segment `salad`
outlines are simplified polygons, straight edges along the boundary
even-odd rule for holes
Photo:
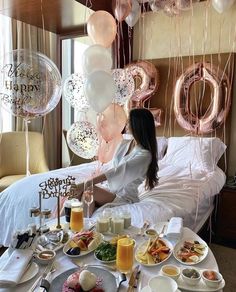
[[[111,242],[104,241],[106,242],[103,242],[97,247],[95,251],[95,255],[97,258],[98,259],[102,261],[107,261],[107,262],[116,260],[116,247],[115,245],[110,243]]]

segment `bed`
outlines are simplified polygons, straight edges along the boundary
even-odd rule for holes
[[[155,188],[150,191],[146,191],[143,185],[140,185],[139,192],[140,201],[136,203],[117,206],[115,205],[109,206],[119,210],[130,210],[132,218],[132,225],[139,227],[143,225],[144,220],[149,220],[152,224],[162,221],[166,221],[175,216],[181,216],[184,220],[184,226],[188,227],[197,233],[213,210],[213,204],[214,196],[219,193],[225,182],[226,177],[224,173],[217,165],[218,161],[225,151],[226,147],[224,143],[218,138],[180,137],[172,137],[168,139],[168,145],[166,153],[163,158],[159,155],[163,155],[165,151],[161,148],[167,145],[160,139],[158,154],[159,158],[159,183]],[[27,177],[15,183],[5,190],[0,195],[0,245],[9,246],[13,231],[26,228],[29,223],[35,223],[38,218],[31,218],[29,215],[29,209],[38,205],[38,200],[39,184],[44,181],[52,177],[62,179],[70,175],[74,176],[77,182],[83,180],[95,171],[102,171],[110,168],[112,164],[108,163],[101,166],[98,161],[82,164],[78,166],[69,167]],[[51,198],[43,201],[43,208],[47,208],[54,209],[56,205],[56,198]],[[105,207],[101,207],[93,215],[95,218]]]

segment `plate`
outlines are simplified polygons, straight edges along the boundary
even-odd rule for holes
[[[20,280],[18,284],[21,284],[26,282],[30,280],[38,274],[39,270],[39,266],[34,262],[32,262],[32,263],[25,273],[23,275]]]
[[[101,285],[104,291],[105,292],[118,291],[119,286],[120,282],[120,279],[116,278],[112,273],[102,268],[95,267],[91,266],[87,266],[86,269],[93,273],[97,276],[102,279],[102,283]],[[79,270],[78,268],[74,268],[64,272],[56,277],[51,283],[49,292],[55,292],[62,291],[63,285],[64,283],[70,275]]]
[[[218,291],[223,289],[225,285],[225,281],[223,278],[218,288],[211,288],[206,285],[202,278],[201,279],[195,286],[191,286],[189,285],[185,282],[184,281],[181,275],[180,276],[176,281],[178,285],[178,288],[188,291],[199,292],[209,292]],[[203,270],[199,270],[200,274],[201,274]]]
[[[141,290],[140,292],[151,292],[151,288],[150,290],[149,286],[144,286]],[[178,288],[176,291],[177,292],[181,292]]]
[[[165,259],[158,263],[152,264],[148,264],[144,263],[139,259],[137,255],[138,253],[139,252],[144,251],[147,245],[148,241],[148,240],[145,241],[138,246],[136,251],[135,253],[135,257],[136,261],[143,265],[144,266],[150,267],[155,266],[157,266],[161,264],[167,260],[168,260],[171,255],[173,250],[173,246],[172,245],[168,240],[161,238],[160,240],[164,242],[166,246],[170,248],[169,254],[168,255]]]
[[[107,261],[101,260],[98,258],[97,257],[95,253],[94,252],[95,259],[101,263],[104,264],[111,264],[116,263],[116,258],[115,260]]]
[[[174,249],[173,254],[176,260],[183,264],[190,265],[195,265],[203,261],[206,257],[208,253],[208,247],[207,243],[200,238],[198,237],[194,237],[196,238],[183,238],[175,245]],[[199,256],[199,260],[195,262],[189,262],[183,261],[178,257],[177,253],[179,252],[185,241],[195,241],[193,240],[197,241],[196,240],[201,244],[205,245],[205,247],[206,248],[202,249],[203,254]]]
[[[44,248],[51,250],[57,251],[63,247],[68,240],[69,236],[70,235],[62,230],[53,230],[43,234],[37,238],[37,244],[39,244]]]
[[[98,244],[100,244],[103,239],[103,235],[101,233],[95,232],[93,232],[99,236],[100,240],[95,247],[89,250],[81,251],[83,250],[81,250],[79,255],[71,255],[67,254],[67,251],[71,248],[70,243],[71,239],[64,245],[63,249],[63,253],[67,256],[71,258],[78,258],[86,255],[92,252],[97,248]]]

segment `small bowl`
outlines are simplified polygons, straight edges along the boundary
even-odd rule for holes
[[[46,264],[44,265],[48,264],[55,259],[56,255],[56,252],[52,250],[44,250],[40,252],[36,255],[36,257],[37,261],[41,264]]]
[[[222,282],[223,277],[222,276],[220,273],[214,270],[205,270],[202,272],[202,276],[203,280],[208,287],[213,288],[217,288],[219,287],[221,282]]]
[[[183,279],[188,285],[193,286],[197,285],[198,283],[201,279],[201,275],[200,273],[197,269],[189,267],[190,268],[184,268],[181,273]]]
[[[178,266],[174,265],[171,265],[170,264],[162,266],[161,271],[162,275],[167,276],[175,280],[177,280],[179,278],[181,271],[181,270]]]
[[[168,277],[164,276],[154,276],[149,280],[148,285],[151,289],[151,291],[156,291],[167,292],[165,291],[172,292],[176,292],[176,291],[178,288],[178,286],[176,282],[172,279]]]
[[[148,229],[146,230],[145,231],[145,235],[148,237],[152,238],[157,236],[158,234],[156,230],[154,229]]]

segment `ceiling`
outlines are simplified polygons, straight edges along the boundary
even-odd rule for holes
[[[89,16],[92,12],[92,10],[106,10],[111,12],[111,0],[29,0],[5,0],[0,2],[0,14],[2,14],[21,21],[35,26],[43,28],[43,21],[44,23],[44,29],[45,29],[58,34],[63,35],[74,33],[80,30],[83,25],[87,20]],[[88,4],[92,3],[91,9],[86,8],[86,4],[90,5]]]

